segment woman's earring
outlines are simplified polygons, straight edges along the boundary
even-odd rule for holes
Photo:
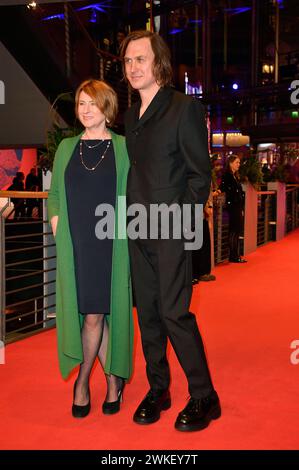
[[[110,122],[110,121],[107,117],[106,119],[106,123],[109,124]]]

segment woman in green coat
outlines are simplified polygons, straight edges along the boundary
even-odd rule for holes
[[[117,97],[113,89],[103,81],[87,80],[80,85],[76,93],[76,114],[85,129],[79,136],[64,139],[59,145],[55,158],[51,186],[48,199],[48,216],[55,237],[57,250],[56,311],[59,362],[62,375],[65,379],[74,367],[80,364],[79,373],[74,385],[72,413],[74,417],[86,417],[90,410],[89,377],[97,356],[104,370],[107,383],[107,392],[102,407],[103,414],[111,414],[119,411],[125,380],[130,377],[132,369],[133,326],[132,321],[132,301],[128,249],[126,234],[125,199],[129,162],[124,138],[106,127],[113,125],[117,112]],[[111,216],[106,225],[97,217],[106,211]],[[104,229],[112,226],[112,233]],[[111,214],[116,214],[112,221]]]

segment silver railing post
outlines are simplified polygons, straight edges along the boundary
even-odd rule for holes
[[[49,224],[47,210],[47,200],[44,198],[43,205],[43,212],[44,216],[43,231],[44,233],[43,238],[44,276],[44,286],[43,290],[44,296],[43,317],[44,321],[43,326],[45,328],[55,324],[56,308],[52,306],[56,304],[56,287],[55,283],[56,273],[56,249],[53,235]],[[47,176],[49,184],[51,176],[48,174]]]
[[[297,201],[298,201],[299,197],[299,189],[298,186],[295,192],[295,199],[294,203],[295,207],[295,227],[296,229],[299,225],[299,205]]]
[[[281,240],[285,235],[286,229],[285,225],[286,215],[286,184],[276,181],[274,182],[269,182],[267,186],[268,186],[268,190],[276,191],[276,212],[277,216],[276,221],[276,241]]]
[[[6,307],[5,288],[5,218],[0,214],[0,304],[1,308],[0,313],[0,341],[5,342],[5,311]]]
[[[37,303],[37,299],[35,299],[34,302],[34,312],[35,310],[34,317],[34,324],[36,325],[38,320],[37,317],[37,313],[38,313],[37,309],[38,309]]]
[[[270,202],[270,195],[266,195],[265,202],[265,211],[264,230],[264,241],[266,244],[269,240],[269,218]]]
[[[222,239],[223,219],[223,206],[222,201],[219,200],[218,210],[218,214],[217,235],[217,261],[220,262],[222,261]]]
[[[100,80],[104,80],[105,76],[103,75],[105,75],[104,70],[105,66],[103,57],[101,55],[100,57],[100,65],[99,70]]]

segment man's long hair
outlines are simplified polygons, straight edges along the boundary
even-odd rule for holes
[[[153,72],[155,78],[159,86],[163,87],[172,85],[172,75],[171,56],[170,51],[167,45],[160,35],[146,30],[138,30],[130,33],[123,41],[120,48],[120,55],[122,60],[123,66],[123,72],[126,79],[124,61],[127,47],[130,42],[133,41],[144,38],[149,38],[154,55]]]

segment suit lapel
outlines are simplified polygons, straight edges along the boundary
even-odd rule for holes
[[[154,97],[146,110],[139,120],[140,105],[141,103],[139,102],[135,109],[135,121],[134,126],[132,130],[133,132],[145,126],[148,120],[150,120],[160,109],[169,99],[173,93],[173,89],[169,87],[165,88],[161,88]]]

